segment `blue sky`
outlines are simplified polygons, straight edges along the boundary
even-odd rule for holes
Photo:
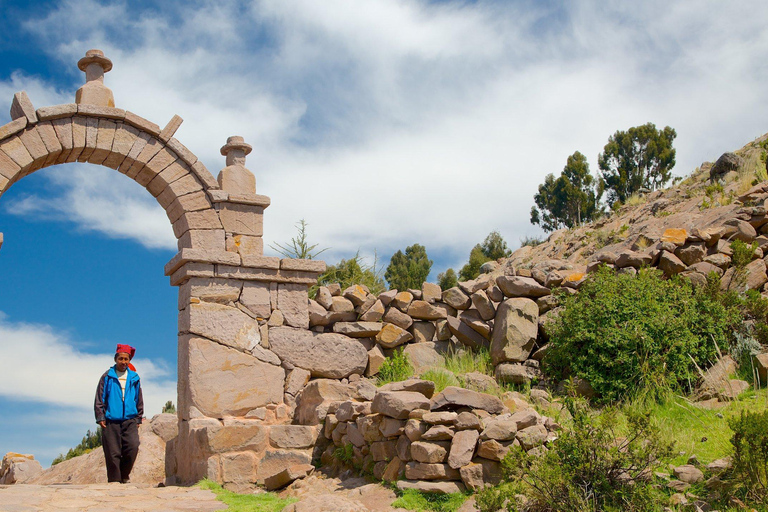
[[[542,234],[528,223],[533,194],[548,172],[559,173],[569,155],[578,150],[587,156],[594,173],[598,153],[614,131],[649,122],[677,129],[677,176],[768,131],[768,12],[761,1],[533,1],[293,0],[164,2],[84,1],[0,2],[0,98],[9,106],[14,93],[25,89],[36,107],[71,102],[84,77],[75,64],[88,48],[101,48],[115,65],[104,81],[114,92],[116,104],[164,126],[175,113],[186,119],[176,135],[216,174],[225,164],[218,151],[229,135],[241,135],[255,147],[246,164],[257,175],[257,192],[273,198],[265,217],[266,244],[290,240],[297,220],[307,219],[311,240],[330,250],[323,254],[331,264],[358,251],[369,258],[376,252],[383,259],[413,243],[422,243],[435,263],[432,274],[463,263],[471,247],[496,228],[514,248],[522,237]],[[91,400],[98,376],[110,365],[114,344],[125,341],[138,346],[137,363],[148,393],[148,415],[156,414],[167,399],[175,400],[176,296],[161,268],[175,254],[175,241],[165,215],[146,190],[112,170],[82,164],[48,168],[18,182],[0,200],[0,231],[6,236],[0,257],[0,451],[32,452],[45,463],[77,442],[92,424]]]

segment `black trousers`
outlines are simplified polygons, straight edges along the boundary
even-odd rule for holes
[[[129,420],[119,421],[107,421],[102,433],[102,440],[107,470],[108,482],[127,482],[137,456],[140,443],[138,429],[138,417]]]

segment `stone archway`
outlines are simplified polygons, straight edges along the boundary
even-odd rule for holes
[[[216,179],[189,149],[173,136],[183,120],[176,115],[164,128],[131,112],[115,107],[112,93],[102,82],[113,64],[98,50],[90,50],[77,66],[86,73],[86,84],[77,91],[75,103],[35,109],[25,92],[17,93],[12,100],[11,122],[0,128],[0,196],[19,180],[40,169],[62,163],[83,162],[114,168],[143,186],[165,210],[178,242],[179,253],[164,267],[172,286],[179,286],[178,391],[179,437],[169,444],[166,473],[171,482],[188,483],[207,477],[220,482],[254,482],[268,476],[258,463],[266,457],[289,460],[302,455],[295,451],[280,453],[280,444],[269,447],[265,441],[273,425],[290,423],[290,412],[284,402],[285,370],[266,342],[268,318],[278,316],[286,326],[308,329],[307,288],[326,267],[323,261],[283,259],[263,256],[263,211],[271,203],[268,197],[256,194],[255,176],[245,168],[245,158],[252,148],[239,137],[230,137],[220,151],[227,162]],[[302,432],[312,427],[284,425]],[[310,445],[292,448],[312,450]]]

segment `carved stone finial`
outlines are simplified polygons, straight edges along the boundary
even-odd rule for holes
[[[112,63],[110,59],[106,58],[101,50],[95,49],[87,51],[85,57],[78,61],[78,68],[86,73],[86,83],[76,92],[76,103],[81,104],[88,104],[98,106],[111,107],[115,106],[114,99],[112,91],[103,84],[104,74],[112,69]]]
[[[221,154],[226,157],[226,167],[219,172],[218,181],[221,189],[233,194],[252,195],[256,194],[256,185],[255,176],[245,166],[246,157],[252,150],[252,146],[244,142],[243,136],[232,136],[227,138],[227,144],[221,148]]]

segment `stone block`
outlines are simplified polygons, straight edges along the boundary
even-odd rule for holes
[[[433,397],[431,403],[431,410],[433,411],[466,407],[484,410],[492,414],[499,414],[504,411],[504,406],[500,399],[494,396],[453,386],[448,386],[444,390]]]
[[[98,128],[99,118],[93,117],[79,118],[85,120],[85,140],[82,151],[78,157],[77,160],[81,162],[87,162],[96,148],[98,133]]]
[[[62,147],[62,151],[56,161],[56,163],[63,163],[67,161],[73,149],[73,145],[72,124],[71,119],[67,118],[55,119],[50,122]]]
[[[460,472],[446,464],[434,464],[415,462],[407,462],[405,469],[405,478],[412,480],[461,480]]]
[[[137,139],[139,133],[137,129],[129,125],[122,123],[117,123],[112,144],[111,152],[104,161],[102,165],[115,169],[118,169],[128,155]]]
[[[219,215],[225,230],[229,233],[256,236],[263,236],[263,208],[246,205],[227,203],[220,203]]]
[[[494,325],[491,346],[491,356],[495,365],[503,362],[521,362],[528,358],[537,338],[539,309],[537,305],[533,300],[525,298],[513,298],[505,301],[499,306]]]
[[[221,462],[222,478],[224,483],[233,484],[250,484],[255,482],[257,462],[255,454],[250,452],[240,452],[236,453],[228,453],[221,456]]]
[[[275,425],[270,428],[269,437],[270,445],[275,448],[294,449],[298,449],[311,448],[316,443],[318,431],[314,426],[300,425]]]
[[[266,490],[271,491],[280,489],[299,479],[305,478],[314,472],[315,467],[310,464],[299,464],[287,468],[276,474],[269,477],[265,478],[264,483]]]
[[[280,268],[284,270],[294,270],[320,273],[325,272],[326,268],[325,262],[320,260],[296,259],[287,258],[280,260]]]
[[[174,235],[179,239],[187,230],[208,229],[222,229],[222,225],[217,214],[214,210],[200,210],[202,211],[185,212],[173,225]]]
[[[297,367],[306,369],[311,372],[313,377],[344,378],[352,374],[363,374],[368,362],[368,355],[365,349],[359,342],[342,335],[329,333],[323,334],[314,333],[310,331],[288,327],[276,327],[270,329],[269,335],[270,347],[284,362],[286,361]]]
[[[69,104],[65,104],[39,108],[36,112],[39,121],[58,120],[56,119],[70,118],[77,114],[77,104],[73,103]]]
[[[179,327],[180,331],[199,335],[240,351],[249,352],[259,345],[261,340],[258,322],[236,308],[215,303],[203,302],[198,304],[190,304],[188,308],[180,312]]]
[[[411,411],[417,409],[429,409],[430,403],[428,399],[422,394],[414,391],[379,391],[374,398],[372,406],[372,412],[381,414],[396,419],[408,419]]]
[[[186,248],[192,248],[204,250],[219,251],[223,251],[225,246],[225,233],[222,229],[216,230],[199,230],[195,229],[186,231],[179,237],[178,244],[179,250]]]
[[[133,162],[125,173],[130,178],[135,179],[138,175],[155,155],[163,148],[163,143],[152,137],[147,137],[146,134],[141,134],[139,138],[145,140],[145,143],[138,154],[133,158]],[[129,154],[129,158],[133,155]],[[133,147],[131,152],[133,154]]]
[[[198,191],[175,198],[174,200],[166,210],[166,213],[171,223],[175,222],[186,212],[199,211],[207,209],[212,209],[212,206],[208,199],[206,194],[202,191]]]
[[[148,120],[129,111],[126,111],[124,115],[124,119],[126,123],[128,123],[142,131],[154,136],[159,136],[160,132],[160,127],[156,124]]]
[[[309,328],[308,300],[307,289],[306,285],[286,283],[288,284],[278,284],[278,309],[282,312],[285,322],[288,326],[305,329]]]
[[[10,157],[3,151],[0,151],[0,176],[4,177],[8,181],[15,181],[21,169],[19,165]]]
[[[333,325],[333,332],[356,338],[369,338],[377,335],[381,329],[383,324],[376,322],[368,322],[358,321],[356,322],[338,322]]]
[[[38,118],[33,105],[26,92],[22,91],[14,94],[11,106],[10,114],[12,119],[25,118],[30,125],[38,122]]]
[[[48,155],[48,151],[41,137],[36,128],[31,128],[24,131],[19,134],[19,139],[24,145],[33,160],[32,164],[27,169],[25,172],[27,174],[42,167],[46,160]]]
[[[212,425],[204,428],[206,443],[206,448],[209,453],[222,453],[234,451],[247,451],[260,452],[267,448],[267,427],[257,420],[238,419],[227,421],[223,424]]]
[[[178,159],[172,162],[154,177],[147,186],[147,190],[156,198],[168,185],[190,174],[188,166]],[[198,200],[211,206],[206,196]],[[200,190],[197,196],[204,196]]]
[[[285,469],[300,465],[307,465],[311,464],[311,455],[303,451],[295,450],[268,450],[265,455],[260,461],[256,475],[256,482],[260,484],[264,484],[265,479],[277,474]]]
[[[236,252],[243,256],[254,256],[259,257],[263,255],[263,241],[262,237],[243,235],[236,235],[228,234],[226,240],[226,246],[228,251]]]
[[[101,165],[111,153],[112,147],[117,126],[116,122],[108,119],[100,119],[98,122],[98,127],[96,143],[96,147],[90,157],[88,162]]]
[[[409,332],[391,323],[385,323],[381,329],[376,335],[376,341],[383,347],[387,349],[391,349],[399,346],[411,340],[414,337]]]
[[[113,106],[91,104],[85,103],[80,103],[78,106],[78,114],[95,117],[113,119],[122,121],[125,117],[125,110],[117,108]]]
[[[26,118],[18,118],[0,127],[0,141],[10,137],[20,132],[26,128],[27,124]]]
[[[47,150],[48,154],[45,161],[44,166],[54,165],[60,157],[63,150],[63,148],[58,138],[55,130],[51,122],[45,122],[37,124],[37,130]]]
[[[179,286],[192,277],[214,277],[214,267],[212,264],[198,263],[187,263],[174,272],[170,277],[171,286]]]
[[[162,141],[167,143],[175,133],[182,124],[183,120],[180,116],[174,115],[165,127],[159,134],[158,136]]]
[[[282,403],[285,371],[280,367],[262,362],[252,356],[194,335],[181,335],[179,339],[179,389],[184,391],[184,396],[180,395],[180,401],[196,408],[207,417],[218,418],[226,415],[241,416],[254,409],[271,404]]]
[[[67,163],[77,162],[85,147],[86,141],[86,119],[82,117],[73,117],[71,120],[71,124],[73,144],[73,148],[66,160]]]
[[[464,492],[466,488],[461,482],[447,481],[432,481],[410,480],[399,480],[396,485],[400,491],[411,489],[428,494],[451,494]]]
[[[240,303],[251,311],[255,315],[260,318],[268,319],[271,313],[269,285],[265,283],[253,282],[244,282],[242,292],[240,299]]]
[[[432,464],[443,463],[446,459],[448,455],[448,450],[450,446],[450,442],[446,441],[427,442],[421,441],[413,441],[410,446],[410,452],[411,456],[415,461],[425,463]]]
[[[8,156],[12,159],[14,163],[20,167],[22,174],[26,174],[29,170],[34,160],[18,136],[15,136],[0,143],[0,149]]]

